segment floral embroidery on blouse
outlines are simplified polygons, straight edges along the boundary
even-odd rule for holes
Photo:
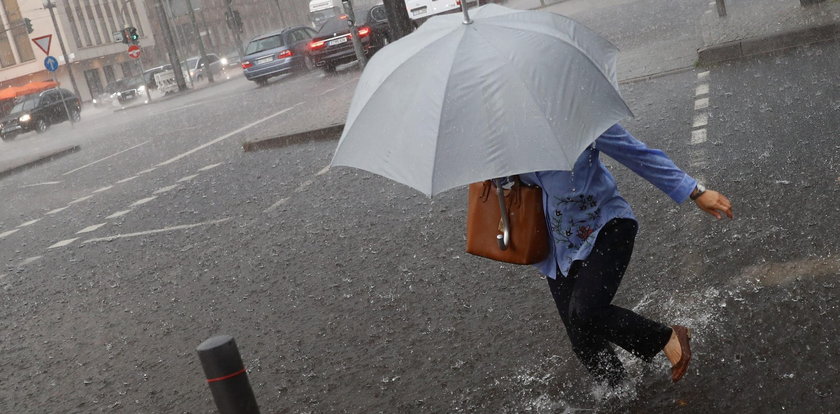
[[[595,230],[601,216],[601,210],[598,206],[594,196],[581,194],[577,196],[560,198],[555,197],[555,205],[557,206],[551,221],[551,230],[556,242],[565,244],[568,249],[577,250],[586,243],[588,238]],[[568,218],[564,216],[563,210],[571,210],[576,209],[582,212],[590,211],[582,215],[570,215]]]

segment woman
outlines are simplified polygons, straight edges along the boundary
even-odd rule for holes
[[[519,175],[524,183],[539,186],[543,189],[544,210],[551,235],[549,257],[536,265],[545,276],[575,353],[595,379],[615,387],[624,379],[625,372],[611,345],[615,344],[649,363],[661,350],[672,364],[671,373],[672,381],[679,381],[686,371],[691,357],[689,329],[682,326],[667,326],[611,304],[631,257],[637,226],[636,220],[628,203],[618,193],[614,178],[599,160],[599,152],[607,154],[650,182],[678,203],[691,199],[701,209],[721,220],[723,213],[731,219],[733,215],[729,200],[718,192],[706,189],[693,178],[681,170],[660,150],[650,149],[619,125],[614,125],[591,144],[578,159],[572,171],[544,171]]]

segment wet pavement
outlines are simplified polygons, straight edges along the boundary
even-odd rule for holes
[[[0,248],[0,366],[7,375],[0,393],[1,412],[52,412],[209,413],[215,411],[194,348],[216,333],[235,336],[262,412],[602,412],[606,413],[827,412],[840,405],[838,358],[838,243],[833,222],[838,223],[840,101],[836,70],[840,47],[836,42],[625,85],[621,89],[636,117],[624,125],[647,144],[666,150],[681,167],[732,199],[737,220],[716,222],[689,204],[679,206],[623,167],[610,163],[641,224],[635,254],[616,302],[653,318],[694,327],[694,360],[684,381],[671,385],[664,356],[645,366],[622,353],[634,380],[616,396],[594,386],[572,353],[545,283],[533,269],[491,262],[464,254],[465,189],[457,189],[430,200],[409,188],[361,171],[343,168],[325,171],[336,142],[320,142],[243,154],[241,141],[338,118],[358,75],[350,69],[338,77],[301,76],[258,89],[241,79],[200,92],[192,103],[175,100],[119,113],[78,136],[86,149],[1,180]],[[320,103],[321,117],[302,110],[301,101]]]

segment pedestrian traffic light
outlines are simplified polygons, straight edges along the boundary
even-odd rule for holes
[[[27,18],[25,18],[23,19],[24,23],[25,28],[26,26],[27,33],[33,33],[34,30],[32,26],[32,22],[31,19]]]
[[[128,38],[129,43],[135,44],[139,43],[139,34],[137,33],[137,29],[134,27],[130,27],[125,30],[127,30]]]

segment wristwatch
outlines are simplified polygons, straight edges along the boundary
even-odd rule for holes
[[[705,186],[703,184],[697,183],[696,187],[692,192],[690,195],[690,200],[695,200],[701,196],[706,190]]]

